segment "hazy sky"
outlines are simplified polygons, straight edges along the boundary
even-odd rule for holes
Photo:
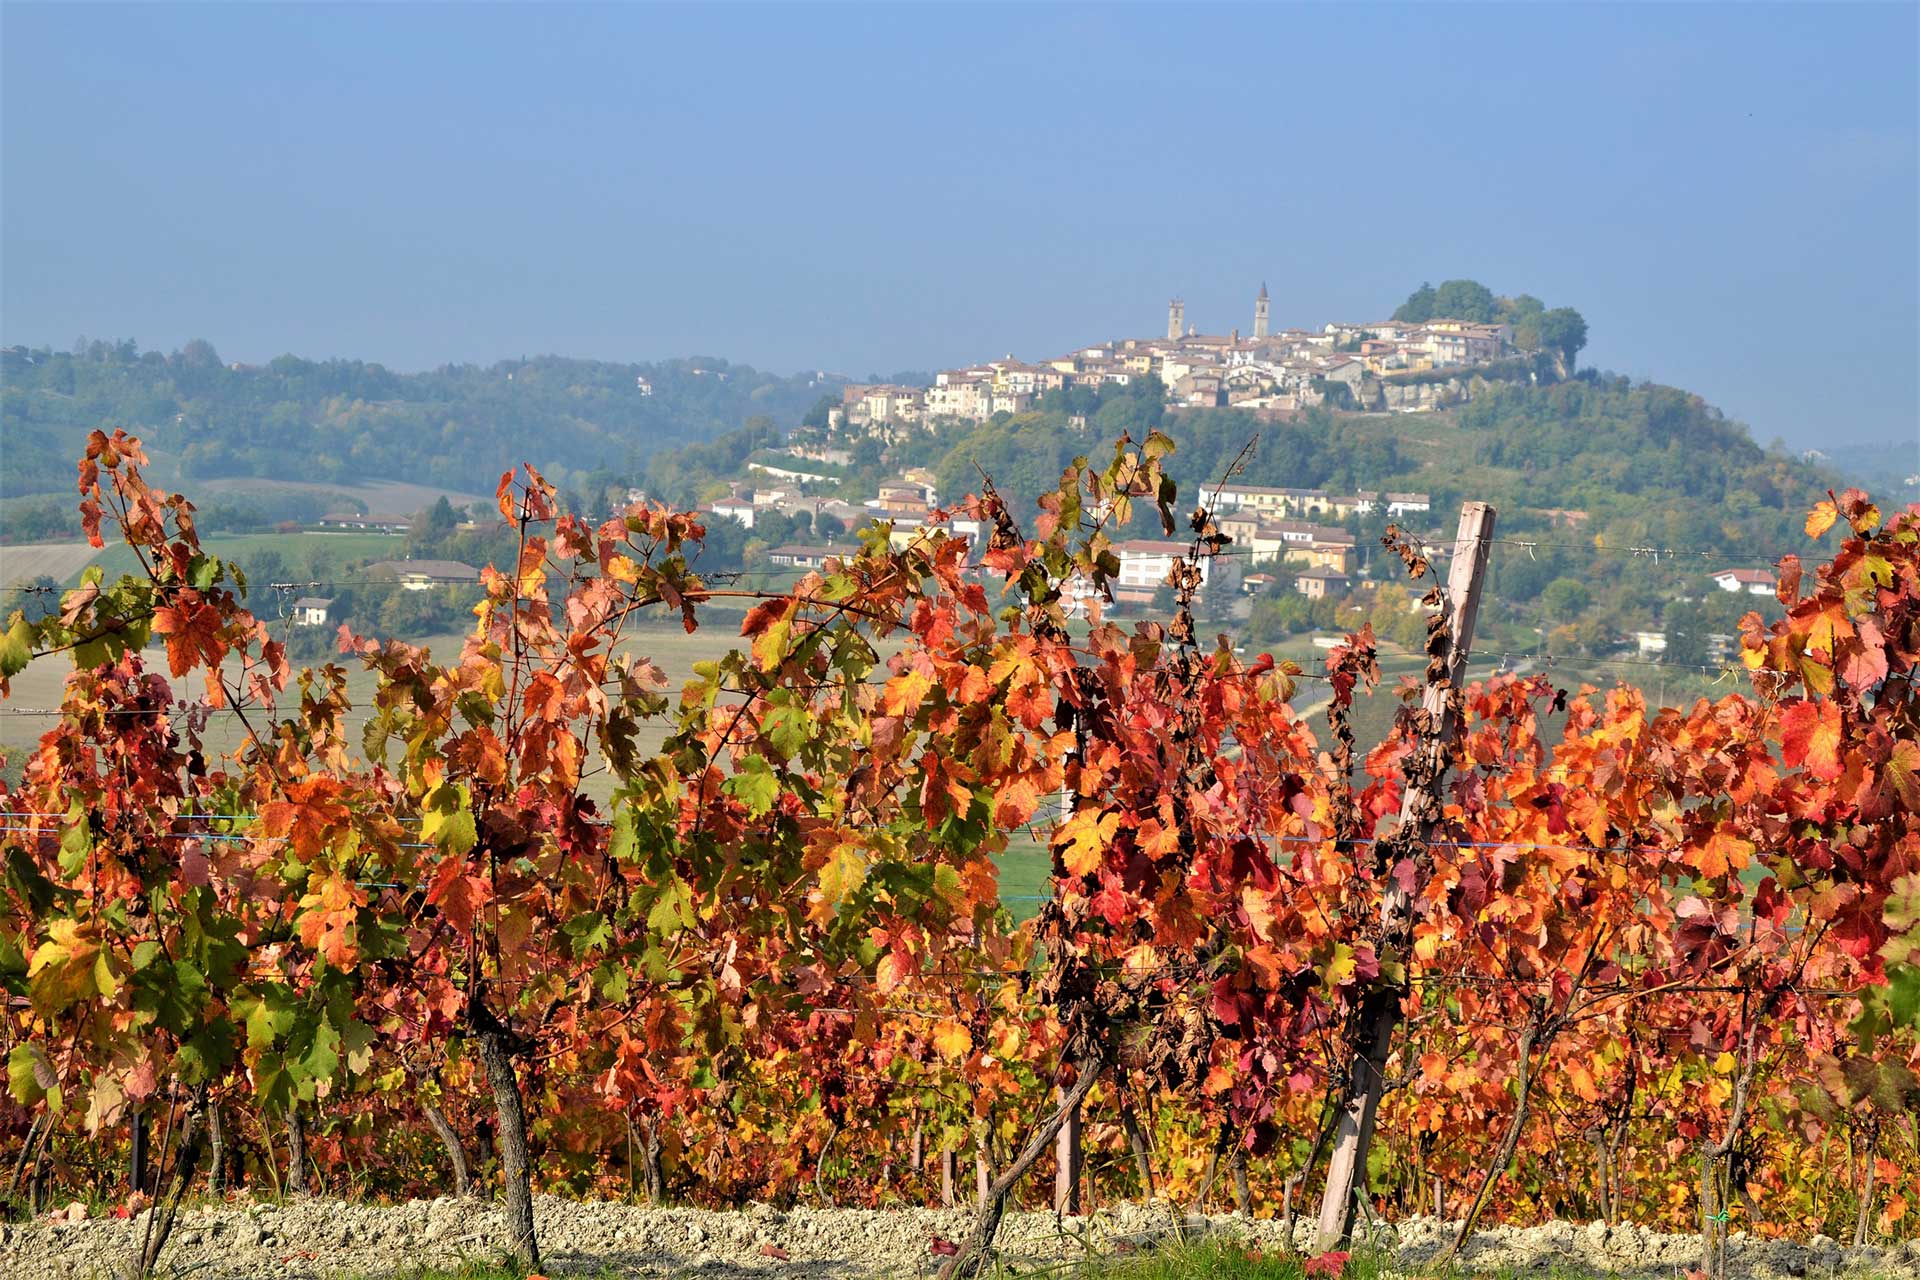
[[[1799,444],[1916,438],[1920,287],[1915,6],[1343,7],[859,7],[37,6],[3,6],[3,340],[64,346],[81,334],[170,348],[204,335],[229,359],[346,355],[406,368],[545,352],[639,360],[703,352],[784,371],[817,367],[859,375],[1016,353],[1038,357],[1093,338],[1160,331],[1173,293],[1204,332],[1250,327],[1252,294],[1266,280],[1278,326],[1383,317],[1418,282],[1462,275],[1583,310],[1593,332],[1587,362],[1697,390],[1755,429]]]

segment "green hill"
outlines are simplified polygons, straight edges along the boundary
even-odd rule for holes
[[[501,470],[519,460],[531,461],[562,482],[597,467],[637,467],[652,451],[717,436],[757,414],[794,421],[823,391],[813,375],[782,377],[705,356],[641,365],[547,357],[402,373],[358,360],[310,361],[285,355],[263,366],[228,365],[203,341],[169,354],[96,341],[73,353],[15,347],[0,352],[0,429],[7,443],[0,498],[69,490],[74,460],[87,432],[104,424],[122,425],[144,437],[166,477],[178,480],[253,477],[349,484],[376,477],[490,493]]]
[[[1562,383],[1495,385],[1462,407],[1422,414],[1348,414],[1316,409],[1285,422],[1234,409],[1168,410],[1159,384],[1150,378],[1125,389],[1055,394],[1035,411],[910,438],[886,451],[867,441],[842,495],[856,500],[890,469],[931,466],[947,500],[978,489],[983,470],[1024,515],[1076,454],[1098,454],[1123,430],[1139,439],[1156,426],[1174,437],[1183,510],[1240,458],[1242,483],[1301,488],[1408,490],[1430,493],[1432,510],[1404,521],[1425,537],[1446,541],[1462,500],[1490,500],[1499,511],[1499,530],[1482,624],[1485,651],[1572,662],[1623,658],[1622,639],[1640,630],[1665,632],[1669,664],[1705,664],[1748,609],[1777,609],[1770,597],[1723,592],[1710,579],[1716,569],[1767,566],[1784,553],[1808,549],[1800,527],[1806,508],[1841,480],[1798,456],[1765,447],[1699,397],[1677,389],[1587,371]],[[1255,645],[1278,645],[1306,631],[1344,629],[1369,616],[1383,635],[1417,644],[1420,623],[1394,588],[1401,574],[1376,547],[1386,519],[1378,514],[1346,521],[1369,559],[1351,601],[1307,601],[1283,589],[1229,629]],[[724,478],[758,442],[750,432],[655,456],[646,479],[650,487],[692,489]],[[1161,537],[1150,509],[1135,512],[1132,536]]]

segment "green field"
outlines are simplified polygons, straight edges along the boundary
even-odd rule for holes
[[[704,624],[691,636],[677,625],[649,624],[631,633],[618,652],[650,658],[666,675],[668,692],[675,693],[692,678],[694,663],[719,657],[739,645],[739,612],[717,609],[703,612]],[[12,694],[0,707],[0,751],[12,756],[32,746],[53,720],[42,713],[58,707],[70,665],[65,656],[53,655],[36,659],[12,681]],[[348,716],[349,737],[355,737],[372,714],[367,705],[376,682],[357,660],[341,659],[348,672],[348,692],[354,708]],[[239,716],[231,711],[213,714],[204,740],[209,753],[229,754],[245,743],[245,729]],[[464,636],[441,635],[411,639],[445,662],[457,658]],[[669,721],[660,719],[641,732],[640,743],[644,750],[655,750],[670,729]],[[176,697],[199,698],[205,681],[196,673],[173,683]],[[149,669],[165,674],[167,668],[164,648],[154,645],[143,654]],[[587,783],[588,792],[603,796],[611,788],[603,775]],[[379,535],[340,535],[344,540]],[[291,688],[285,698],[297,700],[297,691]],[[253,716],[256,732],[262,718]],[[303,535],[260,535],[265,538]],[[883,646],[883,654],[895,646]]]
[[[349,566],[372,560],[405,558],[407,543],[405,536],[363,532],[306,532],[206,535],[201,542],[207,554],[238,562],[244,572],[266,552],[278,555],[296,581],[328,581]],[[139,573],[139,566],[133,551],[124,545],[114,545],[99,554],[98,561],[108,582],[123,574]],[[64,580],[71,583],[79,578],[77,569]],[[265,583],[253,582],[256,596]]]
[[[1042,902],[1051,892],[1051,857],[1045,845],[1029,833],[1021,833],[1013,838],[1000,860],[1000,895],[1015,920],[1027,920],[1037,913]],[[1044,831],[1045,825],[1039,820],[1050,812],[1045,808],[1036,816],[1034,825]]]
[[[175,484],[197,501],[204,495],[230,496],[269,505],[276,495],[303,494],[318,497],[334,508],[353,508],[357,503],[370,513],[409,515],[434,504],[442,495],[457,509],[463,510],[476,503],[492,504],[491,496],[433,485],[399,481],[367,481],[357,484],[331,484],[247,476],[243,477],[198,478]],[[164,453],[153,454],[156,464],[163,463]]]

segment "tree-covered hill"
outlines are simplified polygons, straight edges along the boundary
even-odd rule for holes
[[[1169,468],[1181,484],[1183,503],[1239,463],[1242,483],[1274,486],[1414,490],[1432,494],[1434,528],[1466,498],[1492,501],[1505,531],[1562,530],[1561,540],[1713,550],[1745,561],[1798,548],[1798,518],[1838,477],[1784,449],[1760,447],[1742,426],[1690,392],[1588,371],[1564,383],[1491,385],[1469,404],[1432,414],[1344,414],[1315,408],[1287,421],[1231,408],[1169,410],[1154,379],[1102,392],[1072,391],[1046,396],[1035,411],[907,439],[884,452],[872,441],[855,447],[856,471],[845,484],[845,497],[869,496],[875,478],[908,465],[932,468],[943,496],[956,497],[977,487],[983,470],[1009,495],[1040,491],[1074,455],[1097,452],[1125,431],[1138,440],[1155,427],[1169,432],[1179,449]],[[767,423],[707,443],[658,454],[646,477],[650,488],[687,502],[711,495],[718,483],[741,472],[747,455],[770,438]]]
[[[1098,455],[1124,430],[1138,440],[1157,427],[1171,435],[1179,448],[1168,468],[1180,485],[1183,510],[1239,461],[1241,483],[1347,491],[1361,488],[1428,493],[1432,510],[1402,521],[1443,542],[1451,537],[1460,502],[1480,498],[1496,505],[1502,542],[1493,558],[1486,629],[1493,652],[1549,652],[1568,662],[1618,654],[1635,631],[1665,632],[1669,662],[1705,663],[1717,636],[1730,635],[1747,609],[1776,610],[1771,598],[1721,591],[1710,578],[1721,568],[1765,566],[1786,552],[1807,550],[1800,523],[1809,505],[1841,481],[1836,475],[1778,447],[1762,448],[1741,425],[1686,391],[1588,371],[1564,382],[1491,386],[1469,404],[1433,414],[1344,414],[1315,409],[1286,422],[1236,409],[1168,410],[1159,384],[1148,378],[1127,388],[1055,393],[1034,411],[914,437],[883,450],[871,439],[855,445],[853,473],[838,486],[840,496],[859,502],[886,476],[908,466],[929,467],[947,501],[978,489],[983,471],[1009,496],[1043,491],[1076,454]],[[1268,645],[1287,632],[1350,626],[1369,617],[1381,632],[1417,644],[1419,623],[1389,587],[1400,575],[1376,553],[1383,514],[1347,520],[1381,589],[1372,612],[1349,616],[1333,598],[1310,603],[1287,589],[1257,606],[1245,639]],[[702,445],[657,454],[645,479],[650,489],[686,502],[713,495],[767,437],[763,424]],[[1128,534],[1160,537],[1154,517],[1143,503]]]
[[[1415,452],[1437,495],[1487,498],[1513,514],[1510,523],[1520,527],[1563,523],[1543,512],[1586,512],[1582,530],[1607,542],[1706,547],[1744,556],[1792,549],[1805,506],[1837,481],[1832,473],[1780,449],[1762,449],[1745,429],[1697,396],[1679,389],[1590,373],[1566,383],[1540,387],[1494,387],[1473,402],[1433,419],[1439,437],[1423,422],[1402,424],[1426,443]]]
[[[634,364],[547,357],[401,373],[362,361],[278,358],[263,366],[228,365],[203,341],[169,354],[95,341],[71,352],[15,347],[0,353],[0,428],[7,442],[0,497],[67,490],[72,484],[73,459],[87,431],[110,422],[137,432],[181,480],[249,476],[347,483],[377,477],[489,492],[502,469],[518,460],[529,460],[563,480],[574,472],[610,465],[636,467],[655,450],[718,436],[758,413],[793,422],[824,389],[813,375],[781,377],[712,357]]]

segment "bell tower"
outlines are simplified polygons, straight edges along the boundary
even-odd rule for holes
[[[1185,327],[1184,316],[1184,301],[1176,297],[1169,304],[1167,336],[1171,340],[1178,340],[1182,335]]]
[[[1270,301],[1266,284],[1262,282],[1256,301],[1252,334],[1254,340],[1263,340],[1269,337],[1270,327]]]

